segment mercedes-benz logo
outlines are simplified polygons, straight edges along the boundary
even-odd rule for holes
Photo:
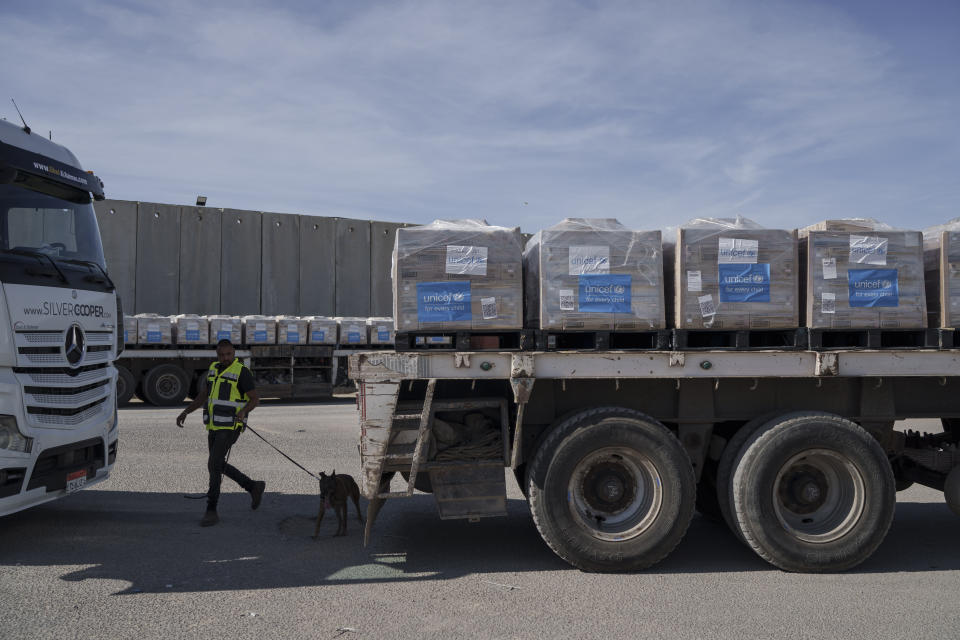
[[[67,330],[65,338],[65,356],[68,362],[72,366],[77,366],[84,357],[86,348],[84,332],[79,325],[74,324]]]

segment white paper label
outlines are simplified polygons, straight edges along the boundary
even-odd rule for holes
[[[609,246],[569,246],[569,275],[575,276],[587,274],[609,274]]]
[[[257,322],[255,325],[255,330],[258,331],[266,331],[266,323],[262,322]]]
[[[446,261],[445,272],[449,274],[486,276],[487,272],[488,247],[448,245],[446,249]]]
[[[823,274],[823,279],[828,280],[837,278],[837,265],[836,258],[822,258]]]
[[[224,322],[221,326],[221,331],[225,331],[232,332],[232,323],[228,322]]]
[[[702,280],[701,271],[697,270],[689,270],[687,273],[687,288],[688,292],[702,292]]]
[[[497,318],[497,305],[495,297],[483,297],[481,300],[481,308],[482,318],[486,320],[495,319]]]
[[[192,331],[199,330],[199,323],[197,322],[187,322],[186,325],[186,329]]]
[[[148,323],[147,330],[150,332],[159,332],[160,330],[160,325],[157,323]]]
[[[703,296],[699,296],[698,299],[701,315],[704,317],[716,315],[716,309],[711,295],[708,294]]]
[[[560,307],[560,311],[575,311],[575,300],[574,291],[571,289],[559,289]]]
[[[888,239],[875,236],[869,236],[851,235],[849,239],[850,250],[849,257],[849,262],[853,264],[886,265],[887,261]]]
[[[757,263],[758,259],[759,244],[758,240],[731,238],[726,238],[720,237],[718,243],[718,263]]]
[[[826,292],[821,292],[821,311],[825,314],[835,314],[836,310],[836,296],[834,293]]]

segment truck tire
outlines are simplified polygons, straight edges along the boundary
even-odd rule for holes
[[[143,392],[149,402],[156,406],[174,406],[182,403],[188,390],[188,379],[186,373],[178,366],[170,364],[161,364],[155,366],[148,371],[143,378]]]
[[[789,414],[769,422],[754,435],[736,465],[732,480],[734,514],[738,528],[749,546],[768,562],[786,571],[825,572],[845,570],[861,563],[873,553],[885,537],[893,518],[896,496],[893,471],[880,444],[857,424],[833,414],[812,412]]]
[[[696,488],[693,468],[687,453],[673,433],[653,419],[637,411],[614,407],[602,407],[581,412],[560,422],[544,440],[536,452],[528,470],[528,498],[534,522],[543,539],[554,552],[569,563],[585,571],[627,571],[645,568],[661,560],[673,550],[685,533],[693,515]]]
[[[116,391],[118,406],[124,406],[128,405],[135,392],[136,385],[136,381],[132,373],[124,366],[117,365],[116,368],[118,373]]]
[[[719,510],[725,523],[731,531],[740,541],[745,543],[733,516],[732,495],[732,479],[734,464],[742,454],[746,444],[755,433],[768,422],[782,414],[775,412],[756,417],[747,422],[736,431],[727,443],[718,462],[716,486]]]

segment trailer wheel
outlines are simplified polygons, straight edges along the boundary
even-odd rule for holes
[[[896,501],[894,476],[885,454],[878,442],[857,424],[835,415],[823,413],[793,413],[767,423],[748,444],[734,472],[732,486],[736,522],[748,545],[769,562],[787,571],[819,572],[844,570],[861,563],[873,553],[883,540],[892,521]]]
[[[170,364],[160,364],[150,369],[143,378],[143,391],[150,403],[156,406],[172,406],[182,403],[188,390],[188,379],[186,374],[180,367]]]
[[[613,407],[603,407],[582,412],[559,423],[538,449],[528,471],[528,498],[534,522],[547,545],[564,560],[585,571],[625,571],[645,568],[664,558],[681,540],[692,518],[696,489],[693,468],[687,453],[673,433],[653,419],[637,411]]]
[[[741,542],[745,542],[733,516],[732,486],[731,482],[735,464],[742,454],[746,444],[755,433],[768,422],[782,414],[774,412],[761,415],[747,422],[736,431],[730,439],[724,449],[718,462],[716,486],[719,509],[724,521],[733,533]]]
[[[133,397],[136,385],[136,381],[132,373],[126,367],[118,365],[116,368],[118,373],[116,389],[117,403],[118,406],[126,406]]]

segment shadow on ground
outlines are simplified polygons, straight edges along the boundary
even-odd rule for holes
[[[378,517],[370,546],[362,547],[362,528],[351,505],[347,537],[331,537],[336,528],[336,515],[326,512],[319,541],[312,540],[318,503],[315,496],[266,494],[262,508],[252,512],[246,494],[225,494],[221,503],[221,524],[207,529],[196,526],[204,508],[203,501],[185,500],[181,494],[90,491],[7,517],[0,532],[1,566],[84,566],[61,575],[64,580],[112,579],[127,583],[117,593],[264,589],[350,583],[378,583],[451,579],[469,575],[547,571],[575,571],[547,548],[536,531],[524,500],[508,500],[508,517],[484,519],[477,523],[438,520],[432,496],[420,495],[387,503]],[[899,503],[896,519],[886,540],[877,553],[856,572],[907,572],[960,569],[960,558],[955,549],[960,522],[942,503]],[[775,570],[734,539],[723,525],[697,515],[681,544],[668,558],[648,571],[664,573],[713,573]]]

